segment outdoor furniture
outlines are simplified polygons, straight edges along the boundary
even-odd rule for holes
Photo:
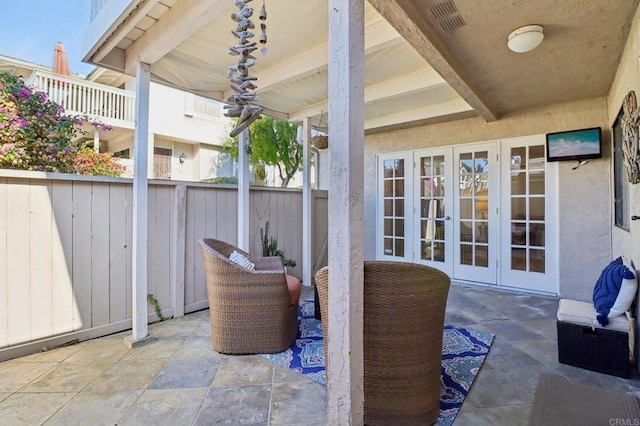
[[[567,364],[625,378],[630,378],[631,362],[634,358],[634,346],[635,324],[632,305],[637,298],[638,283],[636,270],[630,258],[620,256],[608,264],[601,273],[595,285],[591,302],[566,299],[560,299],[557,314],[558,359],[560,363]]]
[[[297,328],[297,303],[291,303],[284,267],[279,257],[255,257],[228,243],[218,240],[206,238],[198,240],[205,272],[214,350],[221,353],[233,354],[275,353],[284,351],[292,345],[296,338]],[[249,270],[231,261],[228,257],[235,251],[243,255],[255,264],[255,270]]]
[[[364,269],[364,422],[369,425],[392,424],[430,424],[436,421],[439,415],[441,375],[441,358],[445,308],[451,279],[441,271],[424,265],[397,262],[365,261]],[[315,276],[320,301],[323,329],[325,356],[327,361],[328,333],[328,267],[318,270]]]
[[[633,353],[631,342],[634,324],[626,315],[611,317],[607,326],[601,326],[596,319],[597,313],[592,303],[566,299],[560,299],[557,314],[557,326],[558,360],[561,363],[629,379],[631,370],[630,364]]]

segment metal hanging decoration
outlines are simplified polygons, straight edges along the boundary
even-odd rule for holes
[[[261,52],[263,56],[267,54],[267,49],[266,44],[267,42],[266,25],[264,22],[267,18],[266,5],[264,0],[263,0],[263,4],[260,10],[259,15],[259,20],[264,21],[260,24],[261,30],[261,34],[259,38],[259,42],[263,45]]]
[[[622,147],[626,170],[629,183],[636,184],[640,182],[640,110],[637,103],[636,96],[634,91],[629,91],[623,102],[623,115],[621,120],[622,136]]]
[[[264,23],[261,23],[261,28],[262,32],[259,38],[259,42],[263,45],[261,52],[263,56],[267,54],[267,49],[266,45],[267,41],[266,26]]]
[[[251,123],[260,117],[263,108],[252,103],[259,99],[255,93],[257,76],[250,76],[249,71],[251,67],[255,65],[255,58],[251,53],[257,49],[257,43],[249,40],[254,37],[254,33],[250,30],[255,28],[255,24],[250,19],[253,14],[253,8],[247,5],[253,0],[233,0],[238,12],[231,13],[231,19],[237,23],[235,31],[230,31],[238,39],[238,43],[230,47],[229,54],[238,57],[237,63],[229,67],[228,75],[231,88],[235,93],[227,98],[228,105],[223,106],[227,111],[224,116],[238,118],[236,126],[230,133],[230,137],[235,137],[248,127]]]

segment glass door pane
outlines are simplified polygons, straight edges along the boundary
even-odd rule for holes
[[[419,212],[420,228],[420,259],[429,261],[446,262],[445,248],[446,244],[445,237],[445,159],[444,155],[419,157],[419,184],[420,192],[419,197],[420,207]]]
[[[510,162],[511,166],[510,177],[511,182],[510,205],[510,225],[511,239],[510,243],[511,253],[509,261],[511,270],[544,273],[546,269],[545,236],[545,188],[546,184],[545,167],[545,154],[543,145],[534,145],[530,146],[514,147],[510,149]]]
[[[459,238],[460,264],[488,268],[488,248],[490,243],[488,230],[489,194],[489,160],[487,151],[462,152],[459,157],[458,171],[459,175],[459,212],[458,221],[460,233]]]
[[[382,230],[382,255],[400,258],[406,257],[406,243],[405,216],[406,190],[407,178],[405,175],[405,170],[406,162],[404,158],[381,158],[381,168],[380,197],[382,204],[381,212]]]

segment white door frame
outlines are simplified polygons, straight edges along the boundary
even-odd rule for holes
[[[376,257],[381,260],[387,260],[413,262],[413,248],[410,244],[413,226],[412,224],[413,210],[412,198],[413,192],[413,156],[411,152],[400,152],[387,154],[378,154],[377,170],[376,231]],[[400,160],[404,162],[403,173],[404,182],[402,197],[393,196],[385,200],[385,186],[383,179],[387,185],[391,182],[395,189],[400,177],[396,176],[385,178],[385,161]],[[385,226],[392,226],[392,237],[385,237]],[[401,232],[396,227],[398,218],[404,220],[404,225]],[[404,241],[402,255],[397,255],[397,245]],[[388,245],[391,240],[393,244],[391,250]],[[401,214],[397,212],[402,209]],[[404,236],[399,236],[400,232]]]
[[[499,235],[498,221],[499,217],[499,173],[496,140],[478,143],[460,145],[453,148],[454,179],[453,184],[457,190],[454,196],[454,228],[453,235],[454,257],[454,278],[457,279],[495,285],[498,277],[497,270]],[[469,201],[466,214],[462,215],[462,203],[463,199],[460,194],[464,185],[469,185],[461,181],[461,164],[460,155],[470,153],[474,156],[481,152],[486,152],[486,163],[483,167],[484,173],[474,173],[472,177],[477,178],[486,173],[487,177],[486,182],[471,182],[477,189],[482,185],[487,186],[487,196],[478,197],[488,201],[483,212],[486,216],[486,222],[477,216],[478,210],[476,194],[464,197],[464,201]],[[471,232],[472,240],[465,241],[461,238],[463,221],[471,225],[467,232]],[[471,258],[466,259],[472,264],[466,264],[461,261],[462,256],[461,247],[466,246],[470,251]],[[484,235],[481,240],[479,230],[480,224],[487,224],[483,231]],[[473,160],[478,162],[478,157]]]
[[[532,168],[527,165],[511,165],[511,149],[515,147],[528,147],[532,146],[545,147],[545,134],[503,140],[501,144],[501,175],[502,187],[500,204],[503,210],[500,221],[501,236],[500,247],[500,282],[502,286],[516,288],[541,293],[559,294],[559,273],[558,269],[559,261],[559,194],[558,163],[542,161],[542,167],[537,165]],[[543,169],[545,173],[544,198],[544,248],[529,244],[532,233],[528,231],[528,220],[520,222],[524,228],[522,240],[512,241],[512,221],[511,178],[512,174],[526,176],[527,188],[531,185],[531,172],[539,174]],[[523,251],[532,249],[537,250],[543,249],[545,253],[545,273],[516,270],[511,267],[512,242]],[[528,255],[525,260],[528,266]],[[527,200],[525,206],[530,205]]]
[[[512,147],[539,145],[545,146],[544,134],[443,147],[428,148],[377,155],[376,246],[376,259],[402,261],[426,264],[444,271],[454,280],[473,282],[546,294],[559,294],[559,240],[558,236],[559,222],[558,216],[559,202],[558,163],[545,163],[545,273],[512,270],[510,266],[511,252],[511,158],[510,151]],[[459,154],[464,153],[486,151],[489,170],[487,222],[488,250],[487,268],[460,264],[460,191]],[[422,259],[421,223],[420,162],[421,157],[445,155],[445,215],[452,219],[445,222],[446,247],[445,262],[435,262]],[[384,164],[386,160],[404,160],[404,198],[391,200],[402,203],[404,224],[403,231],[404,250],[401,256],[391,253],[385,253],[385,233]]]
[[[454,246],[451,239],[453,235],[453,199],[454,193],[452,160],[453,152],[451,147],[445,148],[431,148],[414,151],[413,160],[414,165],[412,179],[414,183],[413,196],[413,227],[415,234],[411,234],[414,242],[413,247],[414,255],[412,261],[434,267],[452,276],[453,272],[453,266]],[[440,156],[444,157],[444,170],[437,170],[427,171],[421,170],[422,164],[422,158],[431,157],[432,159]],[[438,192],[431,197],[443,198],[440,205],[436,204],[439,213],[434,213],[433,206],[428,199],[424,205],[422,192],[424,184],[430,184],[431,190]],[[444,261],[436,260],[435,251],[431,252],[430,244],[426,239],[429,234],[431,239],[444,240]],[[430,259],[423,259],[423,240],[425,244],[424,249],[430,251],[427,255]],[[440,236],[436,230],[444,223],[444,234]],[[427,176],[433,176],[437,182],[427,181]],[[438,189],[444,187],[444,192]],[[423,227],[424,222],[427,229]]]

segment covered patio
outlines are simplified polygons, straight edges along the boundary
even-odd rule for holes
[[[119,424],[196,425],[226,423],[233,424],[282,425],[288,424],[327,425],[325,387],[299,374],[277,365],[260,356],[226,356],[212,351],[208,311],[204,310],[175,319],[150,325],[150,331],[161,339],[145,347],[132,350],[122,344],[125,332],[4,362],[0,366],[0,416],[6,424],[18,425]],[[496,335],[492,348],[455,421],[454,425],[527,425],[539,377],[543,373],[559,374],[569,379],[610,391],[631,393],[640,396],[640,383],[637,372],[627,380],[558,363],[555,326],[557,302],[554,298],[518,294],[485,288],[454,284],[451,289],[447,308],[446,323],[490,332]],[[302,298],[311,298],[308,288]]]
[[[473,3],[362,0],[297,2],[267,1],[267,55],[256,54],[257,102],[269,115],[300,123],[307,167],[312,129],[328,132],[330,142],[329,227],[328,247],[331,282],[329,294],[330,333],[327,423],[362,423],[362,347],[363,259],[390,259],[429,263],[418,254],[425,233],[420,231],[420,220],[403,212],[415,211],[414,198],[424,197],[407,185],[407,196],[400,196],[402,216],[388,219],[382,207],[383,159],[395,164],[399,175],[417,168],[414,163],[423,150],[445,147],[459,160],[447,162],[461,168],[464,157],[485,160],[487,179],[491,180],[485,200],[491,207],[478,212],[475,226],[488,225],[488,240],[463,244],[460,229],[447,224],[452,216],[460,228],[460,209],[439,216],[454,244],[477,251],[471,265],[446,265],[456,278],[504,287],[519,288],[588,300],[594,278],[605,264],[621,253],[637,259],[640,248],[633,236],[636,224],[620,226],[612,221],[612,148],[610,131],[627,91],[638,88],[638,0],[624,3],[592,1],[574,3],[497,1],[481,5]],[[136,158],[144,158],[147,151],[148,86],[151,80],[225,102],[234,94],[228,83],[227,68],[235,62],[227,49],[237,41],[228,32],[235,27],[229,17],[237,8],[223,0],[119,1],[109,1],[98,11],[85,39],[85,61],[137,77]],[[541,193],[534,194],[542,211],[535,215],[524,207],[522,214],[541,228],[544,238],[523,249],[543,259],[542,266],[520,272],[510,257],[522,247],[512,248],[511,222],[521,217],[510,209],[522,205],[510,199],[516,159],[529,167],[541,167],[545,173]],[[133,342],[146,339],[146,163],[138,162],[134,182],[134,231]],[[605,156],[583,168],[544,163],[544,133],[598,126],[604,129]],[[508,35],[514,29],[532,24],[544,26],[544,44],[528,54],[513,53],[506,46]],[[238,247],[247,247],[247,161],[241,155],[238,200]],[[305,179],[303,202],[303,283],[311,282],[309,180]],[[511,313],[493,326],[519,320],[520,311]],[[637,190],[631,189],[625,202],[637,208]],[[552,339],[553,308],[549,310],[546,338]],[[516,352],[498,358],[507,364],[519,361]],[[387,238],[382,222],[400,230]],[[535,362],[556,355],[549,347]],[[483,299],[475,293],[469,306]],[[460,263],[463,256],[445,256]],[[544,286],[529,284],[537,280],[544,281]],[[326,113],[328,128],[321,128]],[[515,332],[514,341],[526,334]],[[424,155],[437,157],[432,150]]]

